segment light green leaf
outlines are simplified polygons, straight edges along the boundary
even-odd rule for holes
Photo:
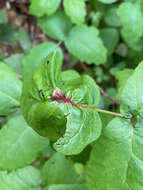
[[[21,82],[18,78],[16,74],[10,67],[5,64],[1,62],[0,63],[0,115],[7,115],[11,113],[15,112],[20,105],[19,101],[20,101],[21,92],[21,88],[22,86]]]
[[[113,51],[114,52],[117,45],[119,41],[119,34],[118,30],[117,30],[113,28],[104,28],[100,30],[100,35],[104,43],[104,44],[108,51],[108,55],[112,55]]]
[[[129,111],[130,113],[134,114],[139,111],[139,110],[143,108],[143,95],[142,97],[143,91],[143,62],[141,62],[135,70],[133,74],[128,78],[124,86],[119,95],[120,101],[122,105],[123,106],[124,106],[123,110],[125,111]]]
[[[56,185],[48,186],[50,187],[43,190],[88,190],[87,187],[87,185],[83,184],[72,184],[68,185],[62,184],[64,185]]]
[[[130,47],[134,49],[139,42],[140,39],[143,35],[143,16],[141,8],[139,4],[138,3],[124,2],[119,6],[118,13],[117,13],[119,17],[122,28],[122,34],[123,38],[127,43],[129,46]],[[131,13],[132,11],[132,15]]]
[[[51,42],[43,42],[45,43],[41,43],[41,44],[36,46],[31,49],[28,55],[24,57],[22,64],[23,65],[22,72],[23,77],[27,77],[30,73],[32,73],[39,64],[48,54],[54,50],[57,50],[62,53],[60,49],[55,43]]]
[[[119,17],[117,15],[117,10],[118,10],[117,6],[111,6],[113,7],[109,7],[106,12],[105,15],[104,19],[106,24],[113,27],[119,27],[120,26]]]
[[[62,41],[66,39],[69,32],[72,26],[72,24],[70,20],[65,14],[64,12],[59,10],[60,11],[58,11],[54,14],[50,16],[45,16],[38,19],[38,25],[42,30],[44,33],[53,38],[57,40],[61,40]]]
[[[38,170],[31,166],[29,166],[22,169],[19,169],[10,173],[8,173],[5,171],[1,171],[0,174],[0,189],[3,190],[34,190],[35,188],[40,186],[42,182],[41,179],[40,172]]]
[[[89,190],[129,190],[142,190],[143,184],[143,153],[142,149],[143,127],[142,129],[143,122],[135,124],[135,122],[131,127],[131,122],[125,119],[115,118],[105,127],[103,133],[101,137],[95,144],[88,164],[87,170],[87,179]]]
[[[78,176],[75,171],[74,168],[74,166],[71,160],[67,160],[64,155],[57,153],[56,153],[47,161],[42,169],[42,176],[46,185],[59,184],[71,184],[76,183]]]
[[[7,23],[8,21],[7,13],[6,13],[5,9],[0,9],[0,24]]]
[[[115,2],[119,0],[97,0],[99,1],[106,4],[110,4]]]
[[[94,63],[98,65],[99,64],[103,64],[106,62],[107,56],[107,51],[103,44],[102,40],[100,39],[98,30],[94,27],[89,27],[85,25],[81,25],[79,26],[75,26],[71,31],[69,35],[69,36],[65,42],[65,44],[70,53],[71,53],[82,61],[84,61],[88,63],[89,64]]]
[[[29,52],[29,51],[31,47],[31,41],[29,35],[26,30],[22,29],[20,29],[19,32],[19,42],[25,53]]]
[[[24,57],[24,54],[22,53],[17,53],[19,54],[14,54],[8,57],[7,57],[3,60],[4,62],[5,63],[9,66],[13,68],[13,69],[16,73],[21,74],[22,66],[22,61]]]
[[[33,162],[39,152],[41,151],[49,145],[49,143],[48,139],[40,136],[28,126],[22,116],[17,116],[7,121],[9,122],[0,130],[0,169],[5,170],[12,170],[18,168],[23,167]]]
[[[53,142],[55,142],[54,146],[56,150],[64,154],[68,155],[77,154],[83,150],[88,144],[95,140],[100,136],[101,130],[101,123],[100,119],[98,115],[95,111],[88,109],[88,106],[98,106],[100,99],[100,92],[98,87],[93,79],[86,75],[81,76],[74,72],[69,71],[70,73],[69,77],[65,78],[67,74],[61,75],[62,57],[60,51],[54,51],[46,57],[32,74],[24,80],[23,87],[23,91],[21,101],[21,107],[25,118],[29,125],[41,135],[46,136]]]
[[[66,14],[70,17],[72,22],[76,24],[80,24],[84,23],[86,14],[85,5],[85,0],[64,0],[64,6]]]
[[[40,17],[46,14],[47,15],[52,15],[58,8],[60,4],[61,0],[37,0],[39,1],[35,0],[31,0],[30,11],[30,13],[34,15],[35,16]]]

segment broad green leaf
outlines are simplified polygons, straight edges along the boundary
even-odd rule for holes
[[[22,86],[21,82],[18,78],[16,74],[10,67],[5,64],[1,62],[0,63],[0,115],[7,115],[11,113],[15,112],[20,105],[19,101],[20,101],[21,92],[21,88]]]
[[[80,24],[84,23],[86,14],[85,5],[85,0],[64,0],[64,6],[66,14],[70,17],[72,22],[76,24]]]
[[[143,127],[142,129],[143,122],[131,125],[131,122],[125,119],[115,118],[104,128],[103,133],[101,137],[95,144],[88,164],[86,177],[87,179],[89,190],[129,190],[142,190],[143,184],[143,153],[142,149]]]
[[[38,19],[38,25],[42,30],[44,33],[53,38],[57,40],[61,40],[62,41],[66,39],[69,32],[72,26],[72,24],[70,20],[65,14],[64,12],[59,10],[60,11],[58,11],[54,14],[50,16],[45,16]]]
[[[122,35],[124,39],[131,48],[136,48],[136,44],[138,44],[140,40],[140,39],[143,35],[143,29],[142,31],[143,25],[143,14],[140,5],[137,3],[125,2],[120,5],[118,10],[118,14],[122,28]],[[131,13],[132,11],[132,15]]]
[[[3,190],[33,190],[40,186],[42,182],[41,178],[40,173],[38,170],[31,166],[29,166],[27,167],[10,172],[12,173],[8,173],[5,171],[1,171],[0,174],[0,189]]]
[[[54,146],[57,151],[67,155],[73,154],[77,154],[81,152],[84,148],[86,146],[95,140],[100,136],[101,130],[101,122],[98,113],[92,110],[87,109],[85,110],[80,110],[76,108],[69,106],[68,105],[69,112],[69,116],[67,117],[67,121],[66,130],[64,136],[57,141],[54,145]]]
[[[98,87],[93,79],[86,75],[81,76],[74,72],[70,71],[69,77],[66,77],[66,72],[61,73],[62,59],[61,53],[58,51],[54,51],[46,57],[32,74],[24,80],[23,87],[23,91],[21,101],[21,107],[25,118],[29,125],[41,135],[46,136],[54,143],[54,148],[58,151],[64,154],[68,155],[77,154],[81,152],[85,147],[100,136],[101,130],[101,122],[97,112],[89,109],[88,110],[88,106],[98,106],[100,99],[100,92]]]
[[[28,126],[22,116],[17,116],[7,121],[9,122],[5,125],[3,127],[0,131],[0,169],[5,170],[12,170],[18,168],[23,167],[29,164],[34,161],[39,151],[40,152],[41,151],[49,145],[49,143],[48,139],[40,136]]]
[[[41,44],[36,46],[31,49],[28,55],[24,57],[22,64],[23,65],[22,72],[23,77],[27,77],[30,73],[32,73],[39,64],[48,54],[54,50],[59,50],[57,51],[61,52],[60,48],[54,43],[52,42],[43,42],[45,43],[41,43]]]
[[[87,185],[83,184],[73,184],[65,185],[67,184],[63,184],[59,185],[52,185],[45,189],[43,190],[88,190]]]
[[[106,4],[110,4],[115,2],[119,0],[97,0],[99,1]]]
[[[117,15],[117,10],[118,10],[117,6],[111,6],[113,7],[109,7],[106,12],[104,19],[106,24],[113,27],[119,27],[120,26],[119,17]]]
[[[99,64],[103,64],[106,62],[107,56],[107,51],[103,44],[103,43],[100,37],[99,36],[99,31],[94,27],[90,27],[85,25],[81,25],[79,26],[75,26],[71,31],[69,35],[69,36],[65,42],[65,44],[70,53],[71,53],[82,61],[84,61],[88,63],[89,64],[94,63],[98,65]]]
[[[100,35],[104,43],[104,44],[108,51],[108,55],[111,55],[114,51],[119,41],[119,34],[118,30],[117,30],[113,28],[104,28],[100,30]]]
[[[120,101],[122,105],[123,107],[124,105],[124,111],[128,111],[132,114],[134,114],[139,111],[139,110],[143,108],[143,95],[142,97],[143,91],[143,62],[141,62],[130,77],[127,80],[124,86],[119,95]]]
[[[39,1],[35,0],[31,0],[30,11],[30,13],[34,15],[35,16],[40,17],[46,14],[47,15],[52,15],[58,8],[60,4],[61,0],[37,0]]]
[[[42,169],[42,176],[46,185],[59,184],[72,184],[76,183],[78,176],[75,171],[74,166],[71,160],[66,159],[65,156],[59,153],[55,153],[45,164]]]
[[[22,66],[22,61],[24,57],[24,54],[22,53],[18,53],[20,54],[14,54],[8,57],[7,56],[4,60],[3,59],[4,63],[13,68],[13,69],[16,73],[21,74]]]

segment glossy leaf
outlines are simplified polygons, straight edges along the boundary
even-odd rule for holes
[[[98,65],[99,64],[104,64],[106,61],[107,55],[107,51],[103,44],[102,40],[100,39],[98,30],[94,27],[89,27],[85,25],[81,25],[79,26],[75,26],[71,31],[69,35],[69,36],[65,42],[65,44],[70,53],[71,53],[82,61],[84,61],[88,63],[89,64],[94,63]]]
[[[22,85],[20,80],[18,78],[16,74],[10,67],[5,64],[1,62],[0,63],[0,115],[7,115],[14,112],[20,107],[20,102],[19,104],[21,93],[21,89]]]
[[[27,167],[10,172],[12,173],[8,173],[5,171],[1,171],[0,174],[0,189],[9,190],[11,189],[16,190],[34,190],[35,188],[40,186],[42,182],[41,178],[40,173],[38,170],[31,166],[29,166]]]
[[[30,73],[32,73],[39,64],[48,54],[54,50],[56,50],[57,49],[60,53],[61,51],[60,49],[55,43],[51,42],[43,42],[45,43],[41,43],[41,44],[34,47],[30,50],[29,54],[25,56],[22,62],[23,67],[22,69],[22,73],[23,77],[27,77]]]
[[[131,125],[131,122],[125,119],[115,118],[105,127],[103,133],[101,137],[95,144],[88,164],[87,171],[87,179],[89,190],[118,190],[141,190],[143,186],[143,180],[142,182],[143,174],[143,153],[142,149],[143,127],[142,129],[143,122],[138,122]]]
[[[101,128],[101,122],[97,112],[86,108],[89,106],[98,106],[100,99],[100,94],[99,89],[95,82],[87,75],[80,76],[76,72],[70,71],[69,77],[66,77],[66,73],[61,74],[62,57],[59,51],[54,51],[47,56],[41,63],[37,68],[34,73],[24,80],[23,91],[21,101],[21,105],[24,116],[29,125],[41,135],[44,136],[48,136],[49,139],[55,142],[53,147],[58,151],[67,155],[73,154],[77,154],[83,150],[88,144],[95,140],[100,136]]]
[[[74,168],[73,164],[71,160],[67,160],[64,155],[57,153],[56,153],[47,161],[42,169],[42,175],[46,185],[59,184],[72,184],[76,183],[78,177],[74,169]]]
[[[31,0],[30,11],[30,13],[34,15],[35,16],[40,17],[46,14],[46,15],[50,15],[54,13],[58,8],[60,4],[61,0],[37,0],[39,1],[35,0]]]
[[[64,0],[64,6],[66,14],[70,17],[72,22],[76,24],[80,24],[84,23],[86,14],[85,5],[85,0]]]
[[[42,30],[44,33],[53,38],[57,40],[61,40],[62,41],[66,39],[69,32],[72,26],[70,19],[66,16],[64,12],[59,10],[60,11],[58,11],[54,14],[50,16],[45,16],[38,19],[38,25]]]
[[[12,170],[18,168],[23,167],[29,164],[34,161],[38,153],[48,146],[50,144],[49,143],[48,139],[40,136],[28,126],[22,116],[17,116],[7,121],[9,122],[5,125],[3,127],[0,131],[0,169],[5,170]]]

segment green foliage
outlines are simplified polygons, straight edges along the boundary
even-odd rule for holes
[[[65,40],[72,26],[72,25],[69,18],[65,15],[65,13],[59,10],[60,11],[58,11],[54,14],[50,16],[45,16],[38,19],[38,24],[39,26],[43,31],[45,33],[49,36],[57,40]]]
[[[65,44],[70,53],[71,53],[79,59],[81,60],[79,61],[84,61],[88,63],[89,64],[94,63],[98,65],[99,64],[104,64],[106,61],[107,55],[107,51],[103,44],[103,43],[100,37],[99,36],[99,31],[94,26],[90,27],[83,25],[79,25],[81,26],[75,26],[71,31],[69,35],[69,36],[65,42]]]
[[[76,24],[80,24],[84,23],[86,14],[85,5],[85,0],[64,0],[64,6],[66,14],[70,17],[72,22]]]
[[[25,79],[23,86],[23,91],[21,101],[21,105],[23,112],[25,118],[29,124],[34,129],[42,136],[46,136],[53,141],[55,141],[54,148],[58,151],[62,153],[67,155],[76,154],[80,152],[90,143],[98,138],[101,132],[101,122],[98,114],[94,111],[87,108],[83,109],[77,105],[81,104],[81,105],[85,106],[89,106],[98,105],[100,97],[98,86],[95,83],[91,78],[85,75],[81,76],[76,74],[72,72],[73,78],[67,78],[66,80],[62,80],[61,71],[62,61],[62,57],[60,52],[55,50],[54,52],[49,54],[49,56],[45,58],[35,71],[35,72]],[[84,140],[86,137],[86,141]]]
[[[34,161],[38,153],[42,150],[49,145],[49,140],[45,138],[40,136],[28,126],[22,116],[16,116],[8,121],[8,123],[1,129],[0,134],[0,156],[1,154],[0,161],[0,169],[5,170],[12,170],[14,169],[23,167],[31,163]]]
[[[20,106],[20,100],[22,84],[21,82],[18,78],[16,74],[10,67],[5,64],[1,62],[0,63],[0,115],[7,115],[16,111]]]
[[[50,15],[54,13],[58,9],[60,2],[60,0],[37,0],[39,1],[35,0],[31,0],[30,11],[30,13],[36,16],[40,17],[46,14],[46,15]]]
[[[0,190],[143,190],[143,184],[143,0],[126,0],[122,1],[116,0],[30,0],[28,4],[24,1],[19,3],[13,2],[2,3],[0,11]]]

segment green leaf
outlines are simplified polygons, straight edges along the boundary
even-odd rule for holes
[[[69,32],[72,26],[72,24],[70,20],[65,14],[64,12],[59,10],[60,11],[58,11],[54,14],[50,16],[45,16],[38,19],[38,25],[42,30],[43,32],[52,38],[57,39],[55,40],[60,40],[62,41],[66,39]]]
[[[24,57],[24,54],[23,53],[20,53],[16,54],[12,54],[11,56],[7,57],[3,60],[4,62],[4,63],[13,68],[13,69],[16,73],[21,74],[22,66],[22,61]]]
[[[8,173],[5,171],[1,171],[0,174],[0,189],[7,190],[13,189],[14,190],[33,190],[37,187],[41,185],[42,181],[41,182],[40,172],[38,170],[31,166],[29,166],[22,169],[19,169],[10,173]]]
[[[101,190],[129,190],[133,189],[134,190],[141,190],[143,186],[143,180],[142,182],[143,174],[143,154],[142,147],[143,129],[142,127],[143,123],[134,124],[134,126],[131,126],[131,122],[125,119],[115,118],[105,127],[102,135],[100,139],[96,142],[94,147],[88,164],[87,170],[87,179],[89,190],[94,190],[92,189]]]
[[[85,110],[80,110],[74,107],[72,107],[68,106],[69,112],[69,116],[67,117],[67,121],[66,130],[64,136],[57,141],[54,145],[55,149],[63,154],[70,155],[71,153],[73,154],[77,154],[81,152],[86,146],[95,140],[100,136],[101,130],[101,122],[98,113],[92,110],[87,109]],[[76,125],[76,129],[75,127]]]
[[[28,126],[22,116],[17,116],[7,121],[9,122],[0,130],[0,169],[5,170],[12,170],[18,168],[23,167],[33,162],[35,159],[38,153],[39,152],[49,145],[49,143],[48,139],[40,136]]]
[[[119,0],[97,0],[99,1],[106,4],[110,4],[115,2]]]
[[[69,71],[70,73],[69,77],[65,78],[67,74],[61,75],[62,57],[60,51],[53,51],[46,57],[32,74],[24,80],[23,86],[23,90],[21,100],[21,107],[25,118],[29,125],[41,135],[46,136],[53,142],[56,150],[66,155],[77,154],[83,150],[88,144],[95,140],[100,136],[101,130],[101,122],[97,112],[89,109],[88,110],[88,106],[98,106],[100,99],[100,92],[98,87],[92,78],[86,75],[80,76],[75,72]]]
[[[20,101],[21,92],[21,88],[22,86],[21,82],[18,78],[16,74],[10,67],[5,64],[1,62],[0,63],[0,115],[7,115],[11,113],[15,112],[20,105],[19,101]]]
[[[76,57],[82,61],[84,61],[88,63],[89,64],[94,63],[98,65],[99,64],[103,64],[106,62],[107,56],[107,51],[103,44],[102,40],[100,39],[98,30],[94,27],[89,27],[85,25],[81,25],[79,26],[75,26],[71,31],[69,35],[69,36],[65,42],[65,44],[70,53],[71,53]]]
[[[6,13],[5,9],[0,9],[0,24],[7,23],[8,21],[7,13]]]
[[[37,0],[39,1],[35,0],[31,0],[30,11],[30,13],[34,15],[35,16],[40,17],[46,14],[47,15],[52,15],[58,8],[60,4],[61,0]]]
[[[22,70],[22,74],[24,78],[26,77],[35,70],[35,69],[39,64],[48,54],[54,50],[57,50],[62,53],[60,49],[55,43],[51,42],[43,42],[45,43],[41,43],[41,44],[36,46],[31,49],[28,55],[24,57],[22,64],[23,66]]]
[[[70,17],[72,22],[75,24],[80,24],[84,23],[86,14],[85,5],[85,0],[64,0],[64,6],[66,14]]]
[[[114,52],[117,45],[119,41],[119,34],[118,30],[117,30],[113,28],[104,28],[100,30],[100,35],[104,43],[104,44],[108,51],[108,55],[112,55],[113,51]]]
[[[120,26],[119,17],[117,15],[117,10],[118,10],[117,6],[111,6],[113,7],[109,7],[106,12],[104,19],[106,24],[113,27],[119,27]]]
[[[143,78],[143,62],[141,62],[135,70],[133,74],[128,78],[125,84],[122,89],[119,98],[120,96],[120,101],[122,105],[123,106],[124,106],[123,110],[126,111],[128,111],[133,114],[137,112],[141,109],[143,108],[143,95],[142,97],[143,91],[143,82],[142,84]],[[128,77],[130,75],[129,73]]]
[[[71,184],[76,183],[78,177],[74,169],[74,166],[71,160],[67,160],[64,155],[57,153],[56,153],[47,161],[42,169],[42,176],[46,185],[59,184]]]
[[[49,188],[43,189],[46,190],[88,190],[87,187],[87,185],[83,184],[72,184],[68,185],[65,184],[61,185],[54,185],[47,187]]]
[[[143,16],[141,8],[139,4],[138,3],[124,2],[119,6],[118,13],[117,13],[119,17],[122,28],[122,34],[123,38],[132,49],[136,48],[136,44],[138,44],[140,40],[140,39],[143,35],[143,29],[142,31],[143,25]],[[132,15],[131,13],[132,11]]]

